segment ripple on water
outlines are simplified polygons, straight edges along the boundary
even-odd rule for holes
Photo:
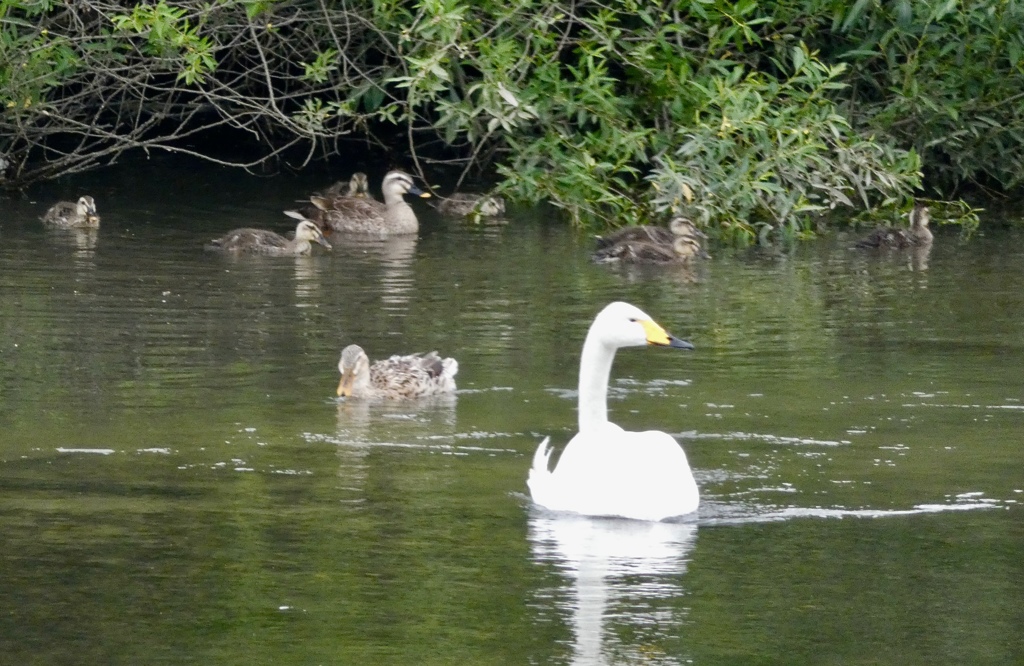
[[[867,445],[844,439],[837,440],[740,431],[678,433],[679,440],[693,440],[695,448],[699,441],[720,441],[741,445],[727,449],[732,462],[721,468],[694,471],[703,494],[699,524],[720,524],[779,521],[800,518],[877,518],[1005,507],[1017,503],[1014,499],[999,499],[980,491],[926,495],[905,493],[901,496],[892,492],[894,480],[891,471],[873,472],[901,468],[913,449],[903,442]],[[938,481],[929,490],[934,491],[942,487]],[[884,452],[882,456],[870,455],[872,451]]]
[[[907,509],[884,509],[862,508],[855,509],[836,507],[796,507],[760,506],[713,502],[702,504],[698,525],[719,525],[773,522],[804,518],[821,518],[832,519],[855,518],[885,518],[901,516],[1000,508],[1009,502],[978,496],[978,493],[967,493],[953,497],[947,504],[919,504]]]
[[[663,396],[675,388],[691,386],[692,382],[688,380],[667,380],[663,379],[643,381],[627,378],[613,379],[608,388],[607,396],[609,400],[622,400],[634,395],[649,396]],[[563,400],[578,401],[578,390],[558,387],[548,387],[543,390]]]
[[[311,443],[323,443],[348,447],[374,447],[416,450],[449,455],[496,454],[507,454],[520,455],[519,451],[513,448],[493,447],[475,445],[457,444],[452,442],[463,439],[484,440],[499,438],[521,438],[523,433],[494,433],[470,432],[447,435],[427,435],[417,436],[411,441],[402,441],[384,438],[374,439],[355,439],[344,433],[336,434],[319,434],[305,433],[304,438]]]
[[[687,433],[681,433],[679,437],[693,439],[715,439],[731,441],[757,441],[775,445],[798,446],[816,446],[837,447],[851,444],[851,440],[825,440],[813,438],[789,436],[782,436],[765,433],[732,432],[726,433],[697,433],[692,431]]]

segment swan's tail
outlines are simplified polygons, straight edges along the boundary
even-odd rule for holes
[[[533,457],[532,465],[529,473],[527,483],[534,501],[539,504],[544,504],[543,500],[548,480],[551,474],[548,467],[551,452],[550,443],[550,437],[546,437],[539,445]]]

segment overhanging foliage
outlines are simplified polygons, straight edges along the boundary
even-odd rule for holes
[[[8,162],[7,187],[100,166],[125,150],[163,148],[250,168],[304,146],[307,160],[340,152],[347,136],[402,150],[422,173],[439,164],[500,174],[500,190],[522,201],[553,203],[579,224],[629,224],[682,212],[717,235],[743,244],[770,233],[809,235],[816,214],[834,208],[868,209],[905,205],[921,183],[922,164],[936,190],[979,179],[1009,188],[1024,182],[1024,97],[1022,8],[1006,2],[841,2],[837,0],[620,2],[513,0],[326,1],[220,0],[126,4],[110,1],[0,0],[0,150]],[[227,127],[251,139],[244,153],[215,154],[196,138]]]

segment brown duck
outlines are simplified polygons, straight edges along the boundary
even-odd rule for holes
[[[688,262],[696,258],[708,258],[701,241],[707,237],[685,217],[676,217],[671,220],[668,228],[646,225],[633,226],[620,229],[605,237],[598,237],[597,248],[592,257],[595,262],[604,263],[613,262],[636,263],[665,263]]]
[[[418,220],[412,208],[403,198],[406,193],[425,198],[431,195],[416,187],[410,175],[400,171],[391,171],[384,178],[382,185],[384,204],[373,199],[354,196],[310,196],[310,202],[314,205],[299,211],[285,211],[286,215],[296,219],[311,221],[326,232],[384,237],[393,235],[412,234],[418,232]]]
[[[930,220],[929,209],[923,204],[917,203],[909,214],[910,225],[909,229],[903,229],[883,226],[877,228],[866,237],[857,242],[856,246],[860,248],[888,248],[903,249],[911,247],[921,247],[931,244],[933,240],[933,235],[928,226]]]
[[[435,351],[427,354],[398,355],[370,364],[368,357],[362,348],[354,344],[346,347],[342,352],[338,365],[341,377],[337,390],[338,397],[358,398],[407,399],[454,392],[456,388],[454,378],[458,371],[458,362],[451,358],[441,358]]]
[[[50,207],[42,217],[42,223],[55,228],[69,229],[90,228],[98,228],[100,224],[100,218],[97,213],[95,202],[92,196],[82,196],[76,202],[60,201]]]
[[[268,230],[249,228],[234,229],[206,246],[207,250],[238,254],[253,254],[273,256],[297,256],[310,254],[313,241],[331,250],[331,247],[318,227],[309,221],[302,221],[297,225],[294,238],[290,239]]]

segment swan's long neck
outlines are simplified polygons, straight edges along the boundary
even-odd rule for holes
[[[610,372],[616,349],[601,340],[592,327],[585,340],[582,352],[579,380],[578,416],[580,433],[607,424],[607,392]]]

